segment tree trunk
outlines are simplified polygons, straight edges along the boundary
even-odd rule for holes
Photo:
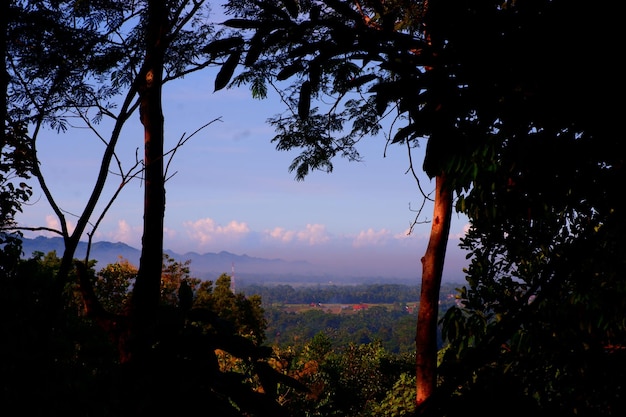
[[[168,14],[165,2],[160,0],[148,1],[148,18],[146,38],[146,55],[142,83],[139,89],[140,99],[140,118],[144,128],[144,215],[142,245],[139,269],[131,300],[129,337],[125,355],[120,359],[124,362],[133,361],[144,362],[153,342],[160,296],[160,287],[163,253],[163,227],[165,207],[165,195],[163,153],[164,145],[164,119],[162,109],[162,81],[164,54],[168,24]]]
[[[7,115],[7,102],[8,104],[7,94],[9,82],[9,75],[7,71],[7,41],[8,22],[12,19],[9,16],[11,9],[10,7],[11,3],[5,0],[0,7],[0,12],[4,18],[3,17],[2,22],[0,25],[0,55],[3,60],[2,74],[0,76],[0,86],[1,92],[0,115],[2,122],[2,130],[0,133],[0,150],[1,152],[6,143],[6,128],[8,124]]]
[[[452,207],[452,193],[447,186],[445,174],[436,175],[436,185],[433,217],[429,242],[425,255],[422,259],[422,273],[421,296],[419,306],[416,333],[416,403],[419,408],[434,392],[437,385],[437,329],[439,296],[451,219]]]

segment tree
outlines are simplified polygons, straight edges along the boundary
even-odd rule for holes
[[[108,209],[124,186],[141,174],[145,181],[145,233],[136,285],[133,289],[135,300],[129,307],[138,306],[130,323],[153,316],[158,302],[162,255],[162,226],[164,211],[164,159],[168,153],[163,150],[163,116],[161,110],[161,89],[163,84],[209,65],[206,55],[198,52],[199,39],[208,39],[211,27],[201,21],[208,7],[204,2],[177,1],[173,2],[147,1],[128,2],[112,1],[101,3],[36,1],[28,5],[11,3],[13,20],[9,20],[9,39],[14,40],[7,45],[9,78],[8,115],[28,122],[30,165],[49,203],[59,219],[62,230],[53,230],[65,238],[65,250],[57,279],[60,289],[67,281],[77,243],[86,234],[91,238]],[[45,127],[50,127],[63,134],[69,127],[79,122],[105,143],[100,169],[91,194],[71,233],[64,208],[55,198],[39,168],[37,157],[37,139]],[[116,152],[116,146],[124,125],[137,109],[145,129],[144,148],[145,158],[125,168]],[[94,213],[100,200],[113,162],[117,163],[120,185],[98,215]],[[103,119],[111,121],[111,131],[108,138],[98,130],[97,123]],[[183,136],[177,146],[181,146],[190,136]],[[130,358],[130,351],[122,355]]]
[[[268,85],[279,90],[290,114],[273,118],[278,149],[302,148],[290,168],[300,180],[312,169],[332,170],[331,158],[339,155],[358,160],[355,147],[361,136],[379,131],[381,118],[390,107],[403,118],[403,124],[388,137],[388,142],[403,144],[410,150],[422,139],[427,139],[423,171],[436,180],[435,205],[430,244],[423,261],[422,304],[417,329],[417,402],[426,413],[436,388],[436,352],[434,340],[437,316],[436,304],[454,195],[468,192],[480,176],[501,164],[493,150],[537,133],[559,136],[564,131],[577,135],[584,131],[594,137],[616,131],[612,110],[604,113],[607,92],[616,87],[612,49],[615,28],[607,10],[595,8],[590,14],[588,3],[556,1],[524,2],[387,2],[369,1],[349,3],[331,0],[316,2],[284,2],[278,6],[265,2],[229,2],[234,17],[224,25],[240,30],[229,39],[212,44],[212,51],[229,56],[216,89],[226,86],[240,57],[247,70],[235,77],[233,84],[249,83],[254,96],[265,96]],[[579,44],[571,41],[581,26],[610,45],[599,49],[588,36],[581,43],[596,62],[607,63],[588,71],[575,63]],[[590,88],[572,89],[576,79],[589,79]],[[331,102],[327,107],[311,107],[314,99],[316,103]],[[282,87],[288,79],[294,84]],[[464,211],[462,198],[458,207]]]
[[[354,161],[360,158],[355,147],[362,136],[379,133],[383,116],[396,112],[396,122],[405,118],[408,122],[387,139],[389,143],[406,145],[410,153],[421,138],[429,138],[423,168],[429,176],[436,179],[434,209],[430,242],[426,253],[422,258],[422,291],[416,338],[417,402],[424,402],[435,389],[436,376],[438,300],[452,210],[453,189],[464,183],[458,166],[453,177],[451,162],[464,151],[456,145],[460,139],[455,125],[458,119],[467,117],[466,108],[458,109],[457,83],[447,66],[440,63],[445,39],[438,39],[425,32],[427,6],[420,2],[356,2],[354,7],[339,1],[316,2],[287,2],[282,9],[267,3],[230,2],[230,10],[236,17],[224,23],[228,27],[253,30],[245,45],[243,38],[237,34],[225,41],[214,43],[210,50],[230,55],[221,72],[228,81],[245,48],[244,65],[250,68],[235,78],[234,84],[249,83],[254,96],[264,97],[267,83],[278,89],[276,83],[293,77],[296,81],[280,96],[289,108],[290,116],[276,116],[271,122],[279,133],[273,139],[279,150],[298,148],[304,149],[290,167],[301,181],[311,169],[332,170],[332,158],[338,154]],[[332,103],[324,109],[311,108],[311,99],[324,96]],[[227,83],[221,82],[215,88],[223,88]],[[352,121],[351,129],[344,127]]]
[[[80,298],[75,285],[66,287],[62,295],[63,304],[58,303],[54,278],[59,269],[61,260],[54,252],[45,254],[40,252],[27,259],[18,259],[10,273],[0,275],[0,327],[3,337],[0,353],[4,359],[0,362],[0,398],[6,410],[20,408],[23,412],[33,415],[53,414],[79,417],[86,413],[97,416],[111,415],[116,406],[115,386],[105,383],[112,374],[110,364],[115,362],[116,350],[108,342],[107,335],[91,322],[80,315]]]
[[[247,297],[242,293],[233,293],[231,286],[231,277],[226,274],[222,274],[216,281],[213,289],[210,295],[210,300],[204,301],[216,311],[220,317],[234,324],[238,330],[239,333],[249,338],[259,344],[264,342],[267,323],[261,303],[261,297],[258,295],[251,295]]]
[[[115,137],[109,142],[110,146],[103,159],[103,170],[83,214],[78,220],[74,233],[69,233],[64,211],[55,201],[41,172],[37,155],[37,138],[46,126],[63,133],[68,127],[69,119],[84,117],[86,126],[90,124],[87,109],[92,108],[101,109],[100,113],[93,116],[96,120],[106,114],[110,108],[106,102],[118,90],[114,87],[95,88],[91,86],[88,80],[98,79],[111,71],[119,59],[120,47],[105,47],[110,35],[119,28],[120,16],[124,12],[123,2],[110,2],[95,13],[90,13],[90,7],[81,7],[75,2],[57,2],[37,1],[27,3],[11,1],[7,22],[8,43],[6,50],[6,66],[8,78],[8,91],[5,110],[9,121],[16,126],[22,126],[25,135],[30,169],[40,185],[50,205],[59,218],[62,230],[57,232],[64,237],[66,248],[58,286],[63,287],[70,269],[75,248],[89,221],[102,188],[115,147]],[[104,27],[104,34],[98,32],[98,27]],[[103,25],[104,20],[112,26]]]
[[[588,414],[623,415],[622,387],[612,382],[623,379],[624,343],[624,282],[620,275],[624,267],[624,244],[621,235],[625,225],[622,217],[623,203],[619,185],[624,179],[622,139],[613,133],[602,134],[605,128],[589,122],[586,118],[573,121],[571,128],[555,132],[545,129],[494,147],[499,163],[490,171],[478,176],[473,188],[463,201],[473,225],[463,243],[472,255],[468,276],[468,287],[461,292],[462,305],[449,311],[444,322],[444,331],[450,343],[444,363],[443,378],[463,390],[465,399],[458,402],[454,411],[466,408],[469,402],[480,402],[485,395],[496,395],[527,408],[529,412],[564,415]],[[568,158],[562,158],[563,149],[567,149]]]
[[[164,83],[211,65],[212,59],[201,47],[209,41],[212,28],[206,24],[207,1],[158,1],[50,2],[43,0],[29,3],[12,2],[15,13],[9,23],[11,43],[7,47],[10,90],[7,107],[27,122],[33,173],[61,224],[61,230],[52,230],[64,237],[65,249],[54,278],[54,291],[57,307],[63,308],[62,290],[71,283],[78,282],[86,314],[108,332],[116,344],[122,366],[118,374],[128,395],[120,404],[120,414],[188,413],[197,409],[196,402],[171,404],[163,409],[150,400],[176,394],[212,400],[216,411],[224,415],[252,414],[257,415],[280,415],[281,411],[272,396],[272,384],[289,383],[288,379],[278,377],[263,365],[268,353],[253,342],[232,332],[232,327],[215,327],[217,331],[205,334],[194,323],[216,323],[215,312],[190,308],[188,287],[179,292],[179,306],[160,306],[163,250],[163,221],[165,206],[166,157],[174,152],[165,152],[161,93]],[[126,306],[108,311],[96,294],[93,283],[96,278],[89,262],[77,262],[73,257],[79,240],[86,233],[90,239],[118,194],[127,183],[141,176],[144,181],[144,228],[139,269]],[[41,130],[48,126],[61,133],[68,129],[70,117],[78,120],[105,144],[99,172],[89,198],[71,233],[66,218],[66,212],[55,199],[38,164],[36,144]],[[124,168],[115,150],[123,127],[137,109],[144,129],[144,159]],[[249,376],[222,374],[216,366],[215,352],[217,348],[231,351],[263,371],[266,396],[255,392],[246,381]],[[121,184],[105,203],[101,213],[95,215],[112,163],[117,164]],[[100,133],[95,124],[103,118],[109,119],[112,127],[109,137]],[[166,381],[185,380],[177,386],[178,392],[166,391]],[[182,146],[190,136],[184,135],[175,146]],[[199,377],[204,371],[208,381]]]
[[[117,263],[107,265],[98,272],[96,279],[93,284],[94,291],[104,309],[112,313],[118,314],[122,314],[127,307],[130,289],[137,275],[137,268],[125,259],[120,259]]]
[[[311,393],[285,392],[283,397],[287,407],[295,414],[307,416],[326,416],[331,415],[354,416],[378,416],[382,410],[388,407],[379,405],[391,392],[399,381],[404,380],[403,376],[412,371],[414,359],[409,355],[401,356],[391,354],[383,348],[379,342],[360,344],[353,343],[333,349],[330,340],[322,333],[318,333],[301,348],[278,349],[277,357],[281,359],[280,367],[311,387]],[[391,411],[394,400],[389,399],[385,401]],[[409,399],[409,406],[414,403],[414,390],[409,388],[413,395],[413,400]]]
[[[15,215],[22,210],[22,206],[30,197],[32,193],[31,187],[25,182],[30,178],[30,165],[29,150],[27,145],[25,128],[21,120],[13,120],[9,118],[8,106],[9,74],[6,70],[9,53],[9,23],[12,19],[14,14],[13,8],[10,2],[4,2],[1,7],[0,12],[5,17],[0,24],[0,55],[4,63],[3,69],[0,78],[0,90],[2,94],[2,102],[0,106],[2,125],[0,131],[0,266],[0,272],[9,275],[11,270],[20,256],[21,248],[19,241],[20,234],[13,234],[6,232],[15,226]]]
[[[193,297],[199,287],[202,283],[201,279],[190,277],[190,267],[191,261],[189,260],[182,262],[177,261],[167,254],[163,254],[163,267],[161,275],[160,293],[160,304],[176,305],[180,307],[179,303],[182,298],[188,297]],[[184,291],[191,292],[181,298],[181,285]],[[187,308],[191,308],[190,304]]]

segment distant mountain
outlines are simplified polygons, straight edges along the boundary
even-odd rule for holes
[[[193,252],[179,254],[167,249],[165,254],[178,261],[191,261],[190,268],[193,276],[205,279],[215,279],[223,273],[232,274],[234,268],[239,282],[241,278],[250,281],[279,282],[296,278],[323,282],[330,280],[317,267],[305,261],[288,261],[280,259],[270,259],[251,257],[247,255],[239,255],[224,251],[217,253],[207,253],[201,254]],[[115,263],[122,258],[137,266],[139,265],[140,250],[120,242],[115,243],[104,241],[91,243],[90,259],[97,260],[96,269],[102,268],[109,264]],[[64,248],[63,238],[57,237],[47,237],[39,236],[33,239],[23,238],[23,256],[28,259],[36,250],[45,254],[55,250],[58,257],[62,256]],[[80,260],[86,256],[87,242],[80,242],[74,257]]]
[[[98,261],[97,266],[102,267],[112,263],[116,263],[121,257],[126,259],[133,264],[138,265],[140,255],[140,251],[125,244],[120,242],[114,243],[104,241],[92,243],[90,254],[90,259],[94,259]],[[50,252],[55,251],[59,257],[62,256],[64,249],[64,243],[62,237],[54,237],[50,238],[41,236],[31,239],[23,238],[23,256],[27,258],[37,251],[46,254]],[[86,256],[87,242],[79,242],[74,258],[82,259]]]
[[[270,285],[274,284],[321,285],[332,283],[346,285],[361,284],[393,283],[414,285],[416,279],[410,274],[377,273],[373,271],[358,274],[352,270],[341,270],[332,265],[313,264],[306,261],[289,261],[279,258],[267,259],[235,254],[225,251],[201,254],[194,252],[179,254],[167,249],[166,255],[180,262],[191,261],[190,270],[193,277],[208,280],[215,280],[222,274],[235,275],[237,285],[258,284]],[[121,242],[98,241],[91,244],[90,259],[97,260],[96,271],[122,259],[126,259],[135,266],[139,266],[140,250]],[[46,254],[54,250],[60,258],[64,250],[63,238],[57,237],[47,237],[40,236],[31,239],[23,238],[23,258],[29,258],[36,251]],[[73,258],[84,259],[87,247],[87,242],[80,242]]]

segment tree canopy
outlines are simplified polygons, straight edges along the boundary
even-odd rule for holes
[[[571,283],[581,270],[596,276],[589,268],[574,270],[560,251],[574,243],[586,242],[587,234],[613,222],[620,206],[610,191],[623,179],[623,135],[619,135],[617,106],[610,106],[612,92],[620,89],[616,50],[617,27],[612,10],[576,1],[454,2],[369,1],[345,2],[327,0],[280,3],[232,1],[227,6],[233,17],[223,23],[234,30],[229,38],[212,44],[211,52],[227,57],[215,89],[241,83],[250,85],[253,96],[263,97],[269,87],[279,91],[288,111],[269,120],[276,128],[277,149],[301,149],[290,168],[302,179],[313,169],[332,170],[332,160],[336,155],[358,160],[358,139],[379,130],[381,118],[390,112],[397,118],[387,142],[405,145],[410,150],[426,141],[423,169],[431,177],[437,177],[433,231],[423,270],[422,301],[435,301],[418,320],[418,401],[429,400],[433,391],[424,387],[436,383],[432,371],[432,330],[419,335],[425,325],[432,329],[440,266],[444,256],[452,192],[456,193],[457,209],[469,215],[473,229],[465,242],[475,255],[469,275],[472,292],[462,294],[470,301],[477,297],[477,309],[490,311],[505,297],[517,297],[522,304],[549,295],[554,281]],[[450,333],[463,348],[475,336],[456,330],[460,322],[451,322]],[[614,258],[603,270],[611,278],[621,263]],[[514,324],[507,324],[499,335],[508,341]],[[240,61],[245,70],[236,76],[233,71]]]

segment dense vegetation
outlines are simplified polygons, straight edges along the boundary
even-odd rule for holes
[[[332,304],[385,303],[405,303],[418,301],[420,297],[420,287],[415,285],[383,284],[371,284],[367,285],[323,285],[307,286],[277,285],[273,286],[253,285],[242,286],[240,290],[247,294],[257,294],[261,296],[265,305],[278,304],[303,304],[316,303]],[[448,284],[442,291],[446,296],[455,292],[455,287],[461,284]]]
[[[626,221],[623,193],[626,150],[619,103],[623,90],[619,45],[621,26],[614,8],[579,0],[453,1],[232,0],[224,7],[232,17],[216,33],[206,20],[209,3],[199,0],[14,1],[2,2],[0,49],[4,60],[0,175],[0,305],[2,405],[29,415],[102,416],[192,415],[203,409],[225,416],[371,416],[411,414],[456,417],[477,409],[486,416],[516,413],[541,416],[625,415],[626,369]],[[394,115],[386,143],[406,147],[414,171],[412,150],[425,144],[424,172],[436,182],[436,192],[423,198],[435,201],[431,238],[424,258],[414,354],[388,352],[372,335],[403,327],[376,307],[337,325],[337,317],[312,309],[309,325],[323,328],[303,343],[271,346],[261,296],[231,293],[228,275],[206,283],[188,276],[188,267],[162,256],[166,158],[187,140],[183,137],[171,152],[164,150],[162,84],[217,63],[215,90],[246,83],[257,98],[276,88],[288,109],[271,120],[278,150],[301,150],[290,167],[301,180],[313,169],[331,171],[335,155],[358,161],[358,144],[361,138],[381,131],[384,116]],[[51,192],[37,156],[37,138],[43,129],[52,128],[63,134],[75,121],[105,144],[98,176],[86,202],[70,223],[68,210]],[[141,178],[145,193],[142,253],[139,268],[120,264],[96,272],[92,261],[73,259],[78,241],[85,236],[91,239],[117,194],[129,181]],[[63,236],[65,252],[22,259],[15,213],[28,208],[31,175],[39,184],[61,227],[44,229]],[[462,242],[471,260],[458,302],[441,315],[438,301],[452,205],[469,218],[471,226]],[[125,167],[115,147],[126,121],[138,115],[143,127],[144,155]],[[364,344],[333,345],[333,333],[349,327]],[[100,200],[113,166],[122,185],[105,201]],[[114,126],[107,136],[95,127],[104,117]]]
[[[389,352],[396,353],[409,353],[415,351],[415,323],[417,316],[416,312],[410,313],[403,308],[391,310],[381,306],[373,306],[361,311],[349,313],[337,313],[316,309],[307,310],[299,313],[287,312],[280,308],[273,307],[265,310],[268,322],[267,333],[268,342],[282,347],[291,346],[304,346],[316,335],[321,333],[326,335],[334,348],[355,344],[363,344],[378,342]]]
[[[165,255],[160,298],[162,313],[171,315],[170,320],[184,320],[179,324],[171,322],[157,352],[176,352],[174,363],[163,362],[152,377],[169,385],[175,380],[178,388],[167,388],[167,395],[184,395],[203,388],[207,383],[222,396],[251,401],[244,391],[260,389],[259,377],[280,380],[275,388],[289,415],[302,412],[306,415],[373,415],[388,402],[397,402],[392,393],[401,380],[407,408],[411,408],[411,371],[415,362],[411,349],[415,316],[404,311],[392,311],[379,307],[348,316],[350,320],[330,323],[331,318],[339,319],[338,315],[311,309],[312,313],[288,314],[292,318],[298,317],[299,323],[288,323],[278,309],[263,310],[259,295],[232,294],[229,275],[221,275],[215,282],[198,280],[189,276],[188,264],[176,262]],[[116,366],[116,346],[86,313],[77,284],[66,287],[60,304],[49,288],[62,260],[52,253],[35,253],[31,259],[16,259],[8,275],[1,280],[1,329],[10,336],[10,343],[1,344],[3,357],[13,359],[0,364],[3,404],[10,409],[18,406],[29,415],[60,414],[69,416],[93,416],[127,415],[127,394],[143,395],[145,389],[157,389],[151,381],[141,388],[125,380],[125,368]],[[92,272],[97,297],[113,310],[126,306],[137,275],[137,268],[123,260]],[[295,335],[289,342],[277,344],[267,335],[275,326],[284,326],[285,333]],[[213,381],[179,380],[190,376],[189,366],[204,366],[203,376],[211,376]],[[187,404],[159,405],[159,410],[167,409],[173,412],[192,411],[192,401]],[[385,347],[396,343],[391,332],[403,334],[405,344],[394,353]],[[250,343],[264,343],[272,354],[252,355]],[[215,397],[211,403],[227,415],[235,411]],[[261,401],[245,411],[252,413],[256,406],[268,408],[258,415],[271,411],[271,403]],[[206,356],[212,347],[219,348],[214,358],[216,370]],[[323,317],[326,325],[318,330],[315,317]],[[273,377],[267,365],[281,372]],[[234,355],[222,349],[230,349],[240,356]],[[203,402],[211,398],[204,393]],[[373,327],[387,330],[386,334]],[[146,404],[147,409],[157,405]]]
[[[420,293],[420,287],[414,286],[391,284],[371,284],[367,285],[341,286],[335,285],[299,286],[283,285],[269,286],[251,285],[242,287],[241,291],[248,295],[257,294],[261,296],[267,322],[267,342],[282,347],[306,345],[316,334],[324,333],[335,349],[352,343],[360,344],[379,342],[386,351],[393,353],[409,353],[415,351],[415,325]],[[444,314],[456,301],[456,284],[444,284],[439,310]],[[439,347],[443,342],[439,335]]]

